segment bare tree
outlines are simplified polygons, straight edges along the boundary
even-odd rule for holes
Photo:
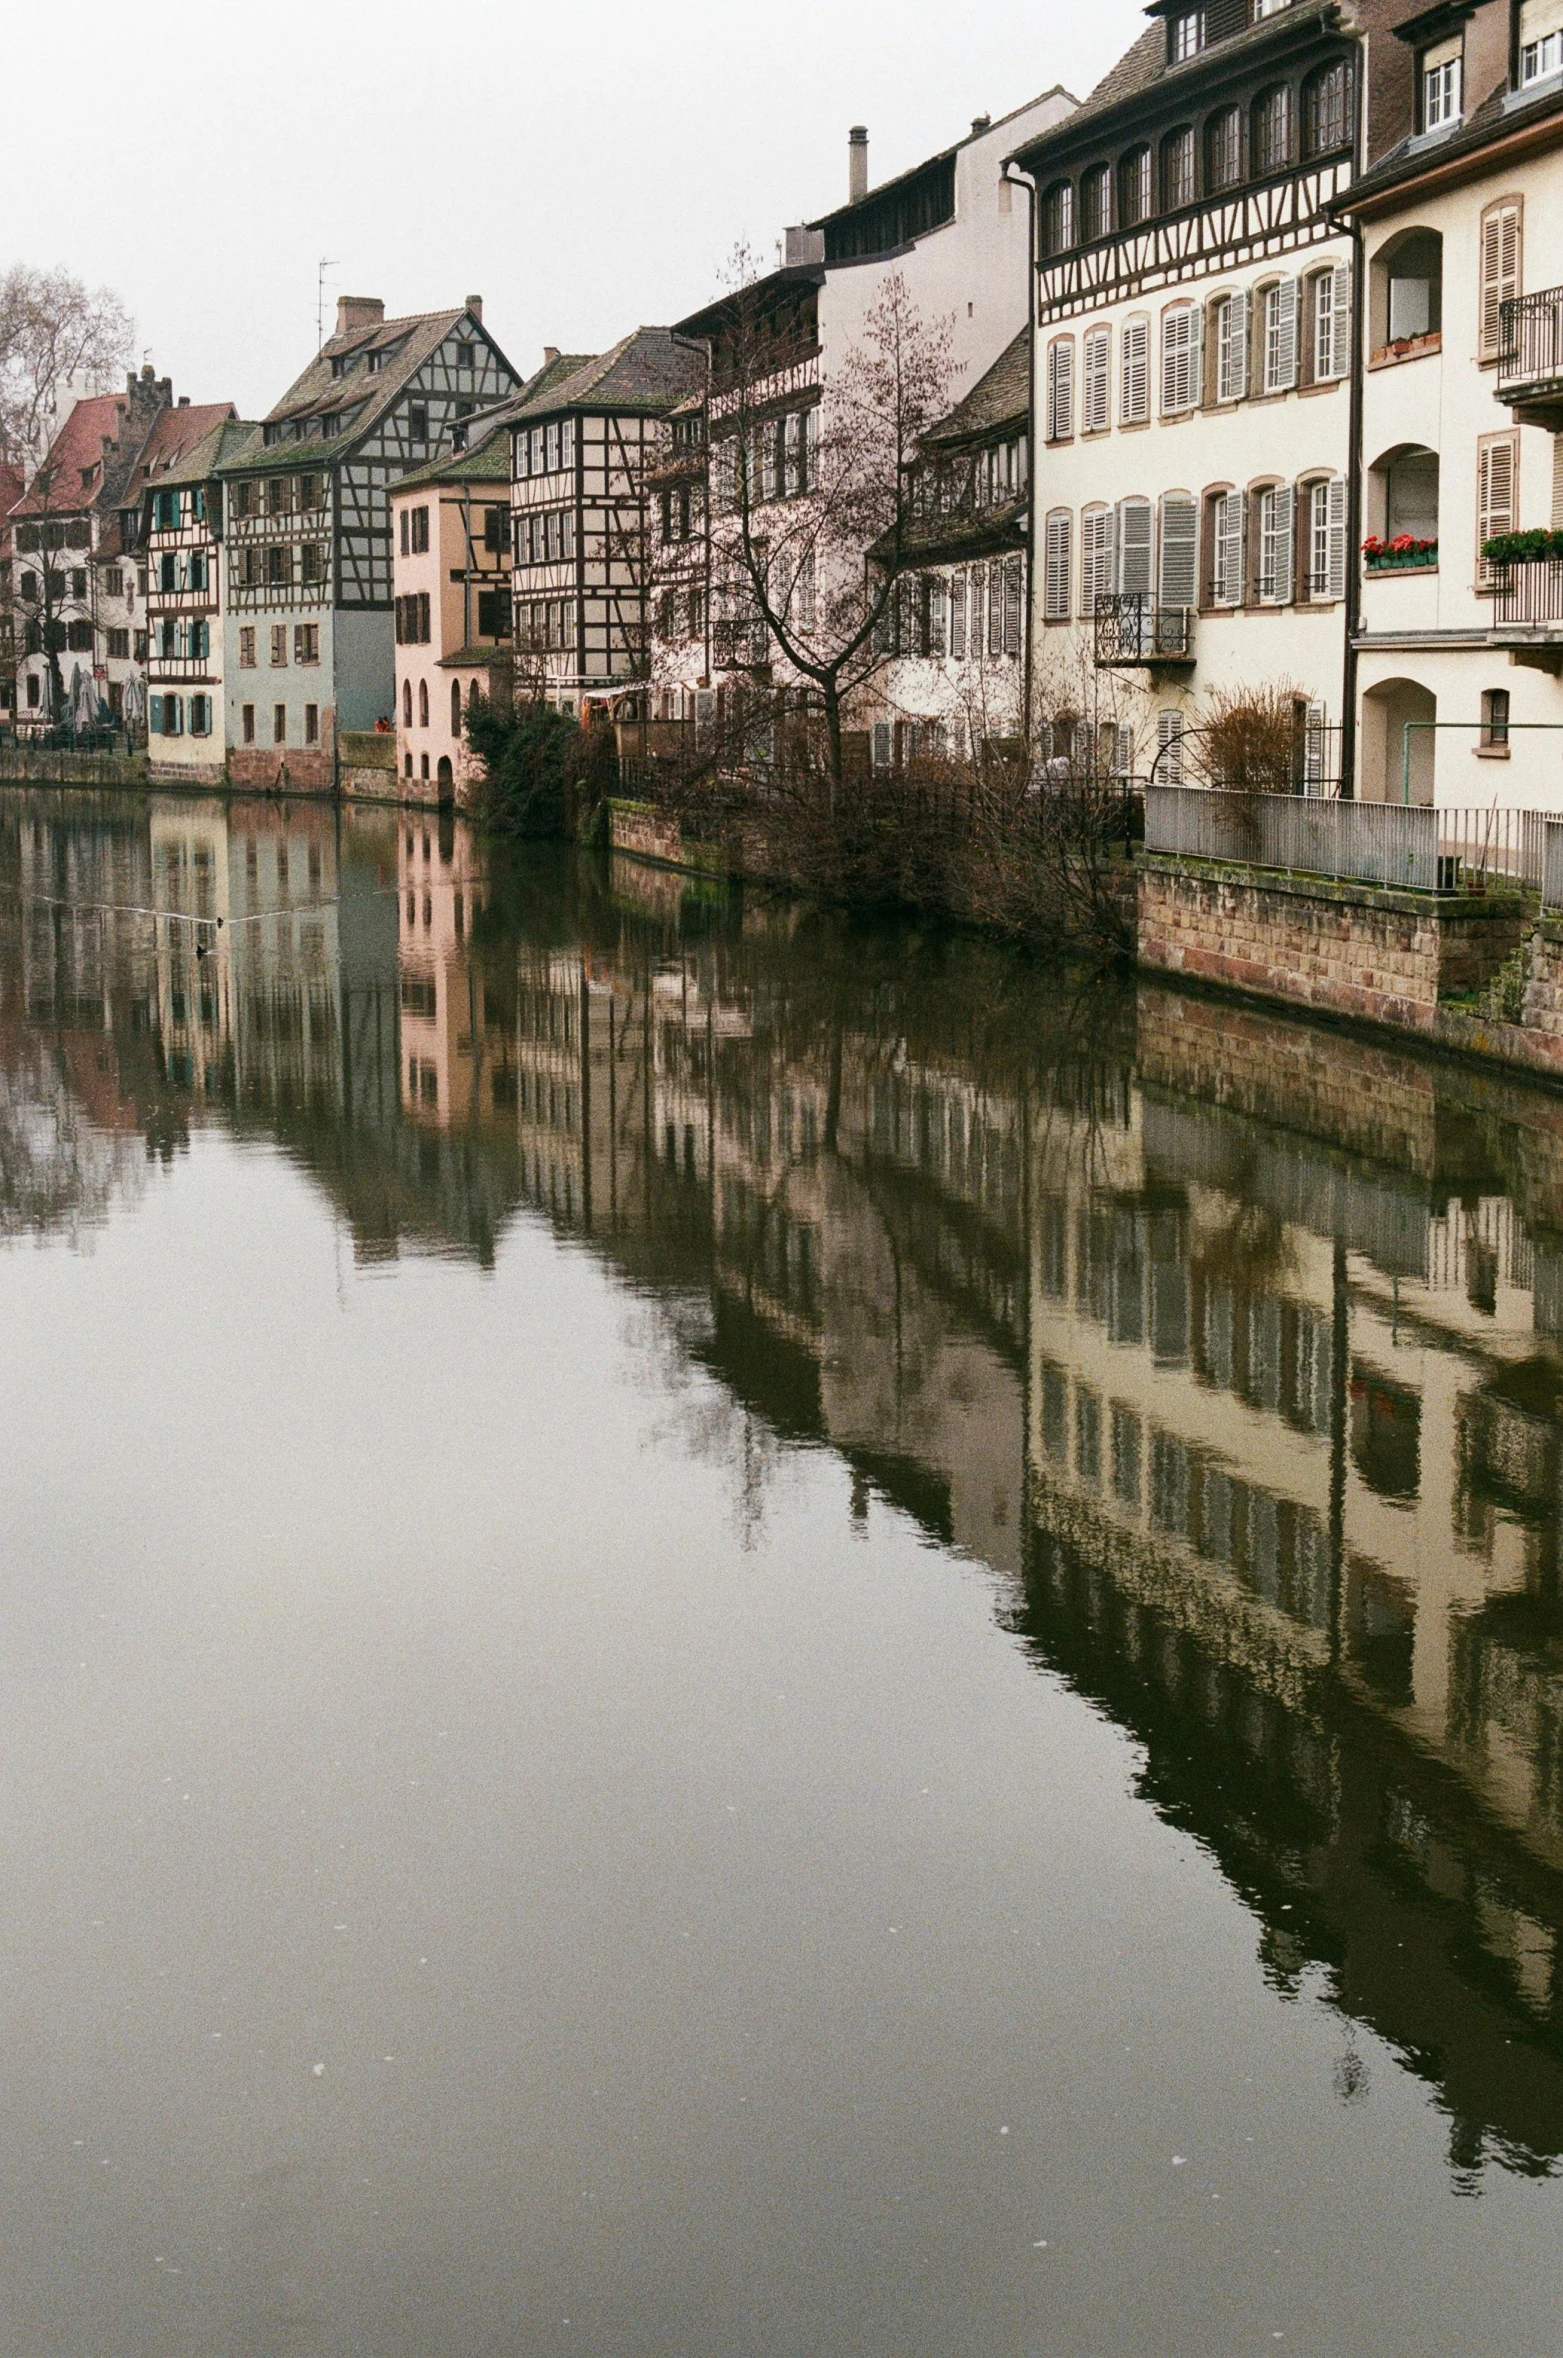
[[[887,278],[865,317],[863,335],[826,379],[816,407],[788,412],[778,404],[791,356],[777,344],[746,256],[740,253],[722,328],[713,339],[709,402],[710,558],[719,656],[747,666],[768,727],[790,713],[818,721],[825,776],[834,790],[845,778],[844,732],[853,700],[888,657],[885,621],[910,552],[916,497],[914,467],[922,437],[949,406],[950,328],[923,320],[899,272]]]
[[[0,275],[0,456],[27,466],[38,463],[53,432],[59,388],[73,380],[84,380],[92,390],[100,390],[124,368],[133,350],[133,322],[117,296],[107,288],[91,290],[64,268],[44,270],[17,263]]]

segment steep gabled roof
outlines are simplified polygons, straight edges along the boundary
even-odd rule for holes
[[[464,306],[431,314],[416,315],[350,330],[330,338],[256,429],[243,449],[224,463],[226,472],[271,472],[279,467],[326,466],[338,461],[377,426],[447,336],[465,321],[504,359],[481,325]],[[281,424],[296,426],[297,436],[268,444],[264,428]],[[327,439],[318,422],[328,416],[340,420],[339,432]],[[385,356],[374,372],[367,365],[371,353]],[[345,363],[342,375],[333,374],[333,360]]]
[[[510,402],[502,411],[491,413],[484,432],[464,450],[407,471],[390,485],[393,497],[407,490],[442,484],[509,482],[512,469],[510,422],[516,404]]]
[[[78,398],[55,436],[39,474],[48,478],[48,495],[40,496],[37,479],[12,510],[15,515],[84,513],[96,506],[104,489],[104,440],[119,439],[131,417],[131,403],[126,392]]]
[[[671,328],[644,327],[631,332],[606,353],[545,371],[547,382],[524,392],[513,414],[512,423],[528,422],[578,409],[662,415],[704,380],[704,358],[677,342]]]
[[[1562,129],[1563,94],[1553,80],[1533,91],[1510,91],[1506,78],[1458,123],[1446,131],[1425,132],[1402,139],[1344,192],[1331,209],[1343,215],[1369,208],[1386,193],[1435,173],[1468,177],[1481,171],[1483,151],[1499,142],[1526,135],[1525,146],[1553,143],[1547,128],[1550,120],[1554,134]]]
[[[1023,329],[960,403],[926,434],[923,441],[930,446],[945,446],[979,438],[1007,426],[1024,426],[1028,422],[1030,406],[1030,332]]]
[[[201,481],[212,471],[212,463],[196,464],[197,454],[214,464],[223,426],[237,418],[233,403],[172,406],[159,412],[132,474],[129,489],[135,497],[156,484]]]

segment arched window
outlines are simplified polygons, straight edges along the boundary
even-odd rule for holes
[[[1110,228],[1110,177],[1106,163],[1088,169],[1082,176],[1080,190],[1081,240],[1088,243],[1105,236]]]
[[[1211,193],[1235,187],[1242,178],[1242,117],[1239,108],[1230,107],[1220,111],[1211,118],[1206,127],[1206,186]]]
[[[1352,132],[1352,69],[1349,59],[1340,59],[1316,71],[1305,84],[1303,98],[1304,153],[1311,158],[1326,155],[1350,143]]]
[[[1151,157],[1149,148],[1142,146],[1131,151],[1121,159],[1118,168],[1118,218],[1120,229],[1140,225],[1148,218],[1151,208]]]
[[[451,735],[456,738],[460,738],[462,726],[462,703],[459,678],[451,683]]]
[[[1373,252],[1369,274],[1368,305],[1368,343],[1374,356],[1389,346],[1441,332],[1442,240],[1440,232],[1417,225],[1397,233]]]
[[[418,699],[419,709],[419,725],[426,728],[429,724],[429,702],[427,681],[422,679],[419,683]]]
[[[1074,244],[1074,190],[1071,182],[1061,180],[1049,187],[1043,197],[1043,245],[1047,255],[1055,255],[1069,249]]]
[[[1287,166],[1292,160],[1292,102],[1290,89],[1283,85],[1264,93],[1254,104],[1252,150],[1256,175],[1262,176],[1276,172]]]
[[[411,728],[412,722],[412,688],[410,679],[404,679],[402,691],[403,720],[404,726]]]
[[[1165,211],[1178,211],[1194,201],[1195,187],[1194,133],[1190,127],[1181,127],[1167,136],[1162,142],[1162,206]]]

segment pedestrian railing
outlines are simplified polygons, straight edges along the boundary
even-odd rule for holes
[[[1489,882],[1557,895],[1552,905],[1563,906],[1563,824],[1531,811],[1495,809],[1437,810],[1421,806],[1152,785],[1145,792],[1146,850],[1298,872],[1407,890],[1445,893],[1484,889]]]

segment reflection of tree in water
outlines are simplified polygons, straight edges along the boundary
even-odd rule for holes
[[[144,1153],[137,1138],[96,1126],[86,1115],[70,1083],[65,1063],[45,1039],[33,1038],[11,1044],[0,1063],[0,1235],[8,1239],[62,1233],[78,1242],[84,1230],[102,1225],[117,1198],[138,1194],[144,1177]]]

